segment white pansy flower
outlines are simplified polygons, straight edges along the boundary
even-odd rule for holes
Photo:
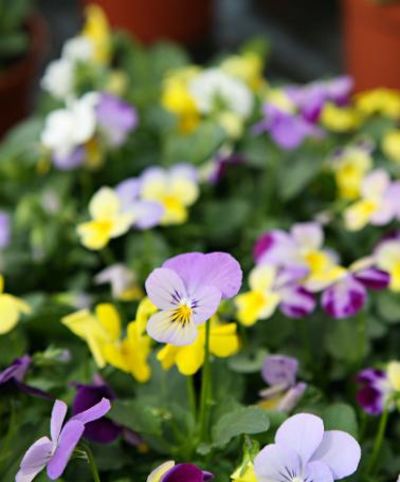
[[[74,64],[68,59],[62,58],[54,61],[49,64],[41,81],[41,87],[48,92],[54,97],[61,100],[65,99],[73,93],[74,75]]]

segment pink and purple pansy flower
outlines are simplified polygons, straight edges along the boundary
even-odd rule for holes
[[[43,470],[47,467],[47,475],[50,480],[55,480],[61,477],[76,447],[84,433],[86,424],[102,418],[111,408],[110,400],[103,398],[100,402],[86,410],[76,414],[64,424],[64,422],[67,412],[67,406],[63,401],[57,400],[54,404],[51,417],[50,428],[51,438],[45,436],[39,439],[28,449],[23,458],[20,465],[20,469],[16,476],[16,482],[30,482]]]
[[[217,252],[206,254],[195,252],[176,256],[166,261],[161,268],[155,269],[148,277],[145,284],[147,293],[150,299],[161,311],[151,316],[147,326],[147,331],[150,336],[157,341],[178,346],[191,344],[197,338],[197,326],[203,324],[215,314],[222,299],[230,298],[236,295],[240,289],[242,278],[242,272],[239,264],[231,255],[221,252]]]
[[[345,432],[337,430],[325,431],[322,419],[314,415],[302,413],[293,416],[284,422],[278,430],[275,437],[275,443],[265,446],[256,457],[254,463],[256,478],[258,482],[332,482],[349,476],[357,470],[361,456],[361,450],[359,444],[352,436]]]

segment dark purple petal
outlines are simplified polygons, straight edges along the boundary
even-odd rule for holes
[[[287,317],[294,318],[302,318],[313,312],[316,306],[316,302],[315,295],[304,288],[300,286],[294,286],[292,287],[287,287],[281,290],[282,301],[280,305],[280,309]]]
[[[299,364],[297,359],[282,355],[272,355],[266,357],[264,361],[261,374],[265,382],[272,386],[277,385],[282,385],[286,387],[294,385],[296,378]]]
[[[204,472],[195,465],[193,464],[185,463],[183,464],[179,464],[175,466],[171,469],[162,477],[161,482],[204,482],[212,479],[214,477],[208,472]]]
[[[371,384],[376,383],[383,380],[387,378],[387,375],[385,371],[378,369],[372,368],[368,368],[363,370],[357,375],[357,382],[363,384]]]
[[[72,413],[75,415],[85,411],[98,403],[104,398],[111,400],[115,400],[115,393],[106,385],[79,385],[77,387],[77,393],[73,402]],[[85,428],[84,437],[94,442],[108,444],[106,443],[111,443],[122,433],[122,428],[111,420],[107,418],[103,417],[102,418],[85,424]]]
[[[385,289],[389,286],[390,280],[390,275],[386,272],[382,270],[372,267],[371,267],[355,273],[354,277],[369,289],[376,290],[381,290]]]
[[[357,401],[366,413],[373,415],[378,415],[383,412],[384,404],[384,396],[382,392],[378,389],[372,386],[368,385],[363,387],[358,391],[357,396]]]
[[[55,167],[60,170],[65,170],[65,171],[74,169],[82,165],[84,161],[86,155],[85,150],[82,146],[76,148],[69,154],[65,156],[60,156],[54,153],[53,156],[53,162]]]
[[[349,276],[338,282],[324,291],[322,295],[321,302],[323,308],[327,314],[334,318],[339,319],[350,317],[355,315],[362,309],[366,302],[367,296],[366,288],[358,281],[351,276]]]

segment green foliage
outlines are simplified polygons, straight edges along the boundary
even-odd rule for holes
[[[32,0],[0,0],[0,68],[6,67],[9,62],[20,56],[27,50],[29,43],[29,36],[26,30],[26,22],[32,6]]]

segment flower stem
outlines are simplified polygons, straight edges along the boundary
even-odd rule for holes
[[[202,382],[200,400],[199,428],[200,436],[200,441],[203,442],[207,441],[208,431],[208,416],[210,389],[211,382],[210,378],[211,374],[210,369],[210,319],[206,323],[205,337],[204,356],[204,363],[202,373]]]
[[[188,399],[190,409],[194,420],[196,419],[196,408],[197,410],[196,403],[195,390],[194,385],[194,381],[193,376],[187,376],[186,379],[187,383]]]
[[[92,474],[93,480],[95,482],[101,482],[98,470],[95,461],[93,454],[89,446],[85,443],[81,445],[87,456],[87,458],[90,470]]]
[[[372,475],[375,469],[376,464],[380,453],[387,425],[389,413],[388,406],[386,405],[382,414],[380,420],[374,443],[372,454],[370,458],[369,463],[367,469],[368,474]]]

